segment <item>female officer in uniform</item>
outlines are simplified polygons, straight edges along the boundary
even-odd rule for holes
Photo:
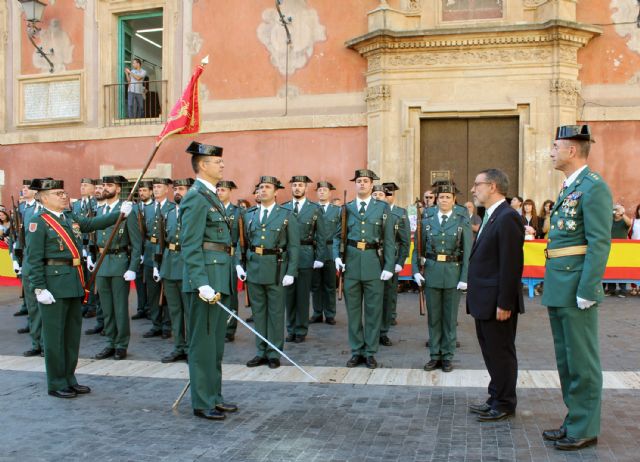
[[[456,326],[460,292],[466,289],[467,274],[472,241],[471,225],[465,209],[455,206],[456,188],[452,182],[442,182],[436,191],[436,207],[426,210],[426,216],[421,220],[422,232],[422,258],[426,258],[423,275],[418,268],[418,253],[414,250],[412,258],[412,268],[415,282],[419,285],[425,284],[425,293],[427,305],[430,346],[430,361],[423,367],[427,372],[442,366],[443,372],[449,372],[453,370],[452,361],[456,346]],[[418,248],[414,237],[414,249]]]

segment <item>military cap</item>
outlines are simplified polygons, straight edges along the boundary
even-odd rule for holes
[[[64,180],[55,180],[51,178],[44,178],[42,179],[32,179],[29,188],[33,190],[40,191],[50,190],[57,189],[64,189]]]
[[[185,186],[189,187],[193,185],[195,181],[193,178],[187,178],[183,179],[178,179],[174,180],[173,185],[176,186]]]
[[[102,180],[103,184],[111,183],[116,184],[123,184],[128,182],[128,180],[124,177],[120,175],[113,175],[111,176],[103,176]]]
[[[24,179],[22,183],[22,185],[26,186],[30,186],[32,181],[31,179]]]
[[[153,184],[160,184],[169,185],[173,184],[173,180],[172,180],[169,178],[153,178],[152,183]]]
[[[153,181],[148,179],[144,179],[146,180],[141,180],[139,183],[138,188],[145,188],[152,189],[153,185]]]
[[[377,184],[378,185],[374,185],[373,188],[372,192],[381,192],[385,193],[385,196],[391,196],[392,194],[392,192],[383,185]]]
[[[216,185],[216,187],[220,187],[230,189],[237,189],[237,187],[235,183],[233,181],[229,180],[220,180]]]
[[[300,182],[306,183],[310,183],[314,182],[307,176],[305,175],[295,175],[297,176],[292,176],[289,182],[289,183]]]
[[[590,129],[589,125],[571,125],[561,126],[557,128],[555,140],[579,140],[595,142],[592,138]]]
[[[282,184],[276,177],[272,176],[261,176],[257,186],[262,185],[260,184],[266,183],[273,184],[276,188],[277,189],[284,189],[284,187]]]
[[[102,178],[97,178],[99,179],[95,179],[94,182],[95,185],[102,185],[103,183],[103,182]]]
[[[187,147],[186,152],[192,155],[209,156],[222,157],[223,152],[223,148],[217,146],[204,144],[194,141]]]
[[[443,193],[457,194],[459,191],[455,185],[454,181],[446,180],[442,180],[435,183],[434,185],[436,194]]]
[[[96,180],[89,178],[82,178],[80,182],[81,183],[91,184],[94,185],[96,184]]]
[[[330,182],[326,181],[318,181],[317,184],[316,189],[318,189],[322,187],[328,188],[330,190],[336,190],[336,189]]]
[[[396,191],[398,191],[400,188],[393,182],[385,182],[381,185],[391,192]]]
[[[358,179],[356,178],[365,177],[369,178],[373,180],[377,180],[381,179],[371,170],[367,169],[357,169],[354,174],[354,178],[349,181],[355,181]]]

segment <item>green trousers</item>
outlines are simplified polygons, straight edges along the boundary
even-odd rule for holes
[[[599,353],[598,328],[598,313],[597,305],[585,310],[581,310],[575,307],[549,307],[548,310],[554,342],[557,366],[561,384],[563,399],[568,411],[563,423],[569,437],[581,439],[595,437],[600,433],[601,400],[603,379]]]
[[[166,303],[162,306],[159,305],[161,288],[161,282],[157,282],[153,280],[153,267],[144,265],[144,276],[146,289],[147,301],[150,311],[151,320],[153,324],[152,328],[154,331],[167,333],[171,331],[170,318],[168,309]]]
[[[105,336],[108,343],[108,347],[119,349],[127,349],[130,341],[130,327],[128,301],[130,282],[125,281],[123,277],[119,276],[115,277],[107,277],[97,276],[96,281],[104,317],[104,326]]]
[[[174,351],[179,354],[188,353],[189,338],[188,317],[188,298],[186,293],[182,292],[182,280],[169,280],[165,279],[163,280],[166,299],[171,319],[172,336],[174,341]]]
[[[348,335],[350,347],[353,354],[372,356],[378,351],[382,314],[382,306],[384,283],[380,280],[363,281],[344,278],[344,292],[348,322]]]
[[[34,350],[42,349],[43,345],[42,338],[42,320],[39,305],[38,303],[32,287],[27,278],[23,279],[24,289],[24,299],[27,307],[29,332],[31,337],[32,347]]]
[[[230,303],[228,307],[236,314],[238,314],[238,298],[237,281],[238,283],[237,274],[235,268],[233,269],[232,284],[232,288],[231,286],[232,293],[230,296]],[[226,335],[235,335],[237,328],[237,320],[234,318],[232,316],[227,324]]]
[[[425,287],[425,298],[427,306],[430,353],[431,359],[440,360],[452,360],[455,354],[457,333],[457,319],[460,296],[460,292],[455,288],[442,289]]]
[[[48,305],[39,304],[42,320],[42,338],[43,336],[48,391],[58,391],[78,384],[74,374],[78,360],[82,322],[81,309],[81,298],[58,298],[55,303]]]
[[[383,309],[381,325],[381,334],[387,334],[390,328],[391,321],[396,318],[397,293],[398,283],[398,273],[394,273],[393,277],[387,281],[384,281]]]
[[[293,284],[285,288],[286,298],[286,308],[287,328],[288,334],[294,334],[298,336],[306,336],[308,332],[309,320],[310,295],[313,272],[312,267],[311,268],[298,269],[298,274]]]
[[[274,284],[262,284],[248,283],[251,300],[251,304],[255,327],[257,331],[282,351],[284,347],[284,309],[285,287]],[[274,350],[256,336],[256,341],[257,355],[267,359],[279,358],[281,354]]]
[[[321,316],[324,314],[324,318],[331,319],[336,317],[336,272],[333,260],[324,261],[324,267],[313,270],[312,284],[311,288],[312,296],[312,303],[314,316]]]
[[[215,405],[223,402],[222,391],[222,362],[224,350],[224,338],[228,314],[216,304],[210,304],[200,299],[197,292],[187,294],[189,298],[188,315],[188,323],[190,335],[189,342],[188,362],[191,385],[192,408],[202,410],[213,409]],[[229,302],[229,295],[222,295],[220,302],[227,306]]]

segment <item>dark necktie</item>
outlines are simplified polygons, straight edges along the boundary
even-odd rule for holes
[[[265,208],[263,211],[263,215],[260,223],[261,225],[265,225],[267,220],[268,211],[269,210]]]
[[[294,211],[293,211],[295,215],[298,215],[299,211],[299,202],[297,201],[295,201],[294,207]]]
[[[365,201],[361,201],[360,204],[361,206],[359,212],[362,215],[364,215],[366,211],[366,203]]]
[[[105,215],[108,215],[110,212],[111,211],[111,207],[108,205],[106,205],[105,211]]]
[[[444,215],[442,216],[441,227],[444,227],[447,221],[447,215]]]

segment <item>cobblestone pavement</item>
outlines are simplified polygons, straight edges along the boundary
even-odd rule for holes
[[[225,399],[239,404],[242,411],[217,424],[192,417],[188,393],[176,414],[170,411],[171,404],[183,386],[184,380],[79,375],[80,381],[91,386],[93,393],[70,401],[47,397],[43,373],[0,371],[0,461],[63,460],[298,461],[525,461],[640,460],[640,390],[608,390],[604,391],[602,431],[599,446],[576,453],[559,453],[541,439],[540,431],[560,423],[564,410],[558,389],[520,389],[518,411],[515,419],[495,424],[479,424],[467,411],[467,404],[485,399],[483,388],[464,388],[225,381]],[[640,371],[638,331],[640,324],[640,298],[608,298],[602,306],[600,330],[603,368],[608,371]],[[394,347],[382,347],[376,358],[387,368],[421,368],[427,358],[425,318],[419,318],[414,294],[399,294],[399,324],[391,330]],[[338,325],[312,324],[306,344],[286,345],[286,352],[303,365],[343,366],[348,358],[344,306],[338,307]],[[555,369],[547,315],[538,298],[527,302],[527,313],[520,318],[517,344],[521,370]],[[0,355],[18,355],[30,346],[26,335],[18,335],[15,330],[25,324],[25,317],[15,318],[18,289],[0,288]],[[141,334],[149,328],[149,321],[132,321],[132,337],[129,360],[156,360],[171,350],[171,340],[143,339]],[[462,344],[454,365],[466,369],[484,369],[470,319],[462,310],[459,317],[459,338]],[[225,364],[242,364],[254,355],[253,338],[240,325],[235,343],[226,345]],[[88,358],[103,347],[103,337],[83,335],[81,357]],[[83,328],[93,327],[95,320],[85,320]],[[247,310],[241,309],[243,317],[249,316]]]

